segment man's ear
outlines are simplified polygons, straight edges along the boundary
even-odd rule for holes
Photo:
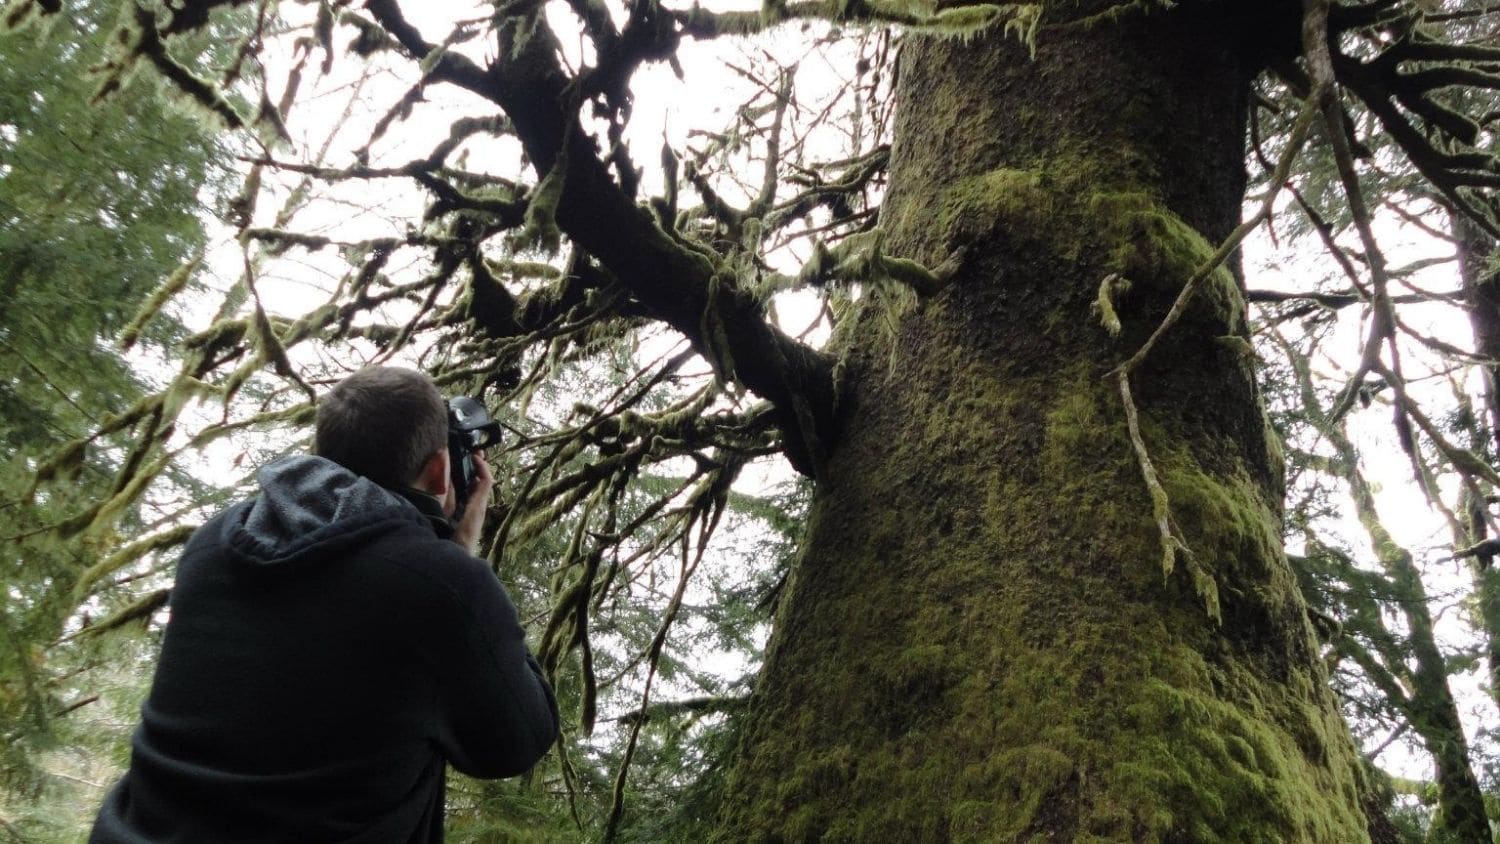
[[[441,448],[431,454],[421,469],[416,486],[440,499],[446,498],[451,482],[449,452],[447,448]]]

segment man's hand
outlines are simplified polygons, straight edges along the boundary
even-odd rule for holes
[[[477,554],[484,521],[487,514],[488,503],[493,484],[493,476],[489,465],[481,451],[473,452],[475,476],[463,514],[455,528],[454,540],[466,549],[471,554]]]

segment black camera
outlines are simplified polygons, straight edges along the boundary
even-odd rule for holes
[[[456,508],[452,518],[456,521],[461,517],[476,475],[474,452],[487,448],[500,442],[501,433],[499,423],[491,418],[484,406],[474,398],[460,396],[448,399],[448,447],[450,455],[450,474],[455,493]]]

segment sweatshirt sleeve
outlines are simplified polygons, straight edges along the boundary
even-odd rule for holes
[[[523,774],[545,755],[558,735],[558,711],[554,695],[534,657],[528,651],[514,605],[487,566],[473,557],[456,561],[456,599],[460,605],[450,618],[436,620],[435,626],[451,633],[451,645],[432,655],[437,676],[435,741],[454,768],[473,777],[494,778]]]

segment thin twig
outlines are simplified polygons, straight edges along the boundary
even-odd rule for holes
[[[708,538],[717,522],[721,509],[711,516],[705,515],[696,554],[690,554],[690,530],[684,530],[682,537],[682,564],[675,592],[649,648],[648,667],[640,708],[644,712],[650,704],[650,695],[660,656],[664,648],[668,633],[680,609],[689,579],[703,558]],[[614,841],[623,816],[624,791],[628,773],[641,730],[648,719],[643,717],[633,722],[628,740],[614,786],[611,808],[603,839],[606,843]]]
[[[1409,722],[1403,721],[1390,735],[1374,748],[1364,754],[1366,758],[1373,761],[1376,758],[1386,749],[1408,731],[1411,726]]]
[[[1175,566],[1176,552],[1188,550],[1172,529],[1169,500],[1158,478],[1140,430],[1139,421],[1129,382],[1129,372],[1123,369],[1115,372],[1125,410],[1129,435],[1136,454],[1143,478],[1151,498],[1154,518],[1159,529],[1162,547],[1162,567],[1164,575],[1169,575]]]
[[[61,718],[77,710],[96,702],[101,699],[101,695],[95,694],[90,696],[83,698],[53,713],[53,718]]]

